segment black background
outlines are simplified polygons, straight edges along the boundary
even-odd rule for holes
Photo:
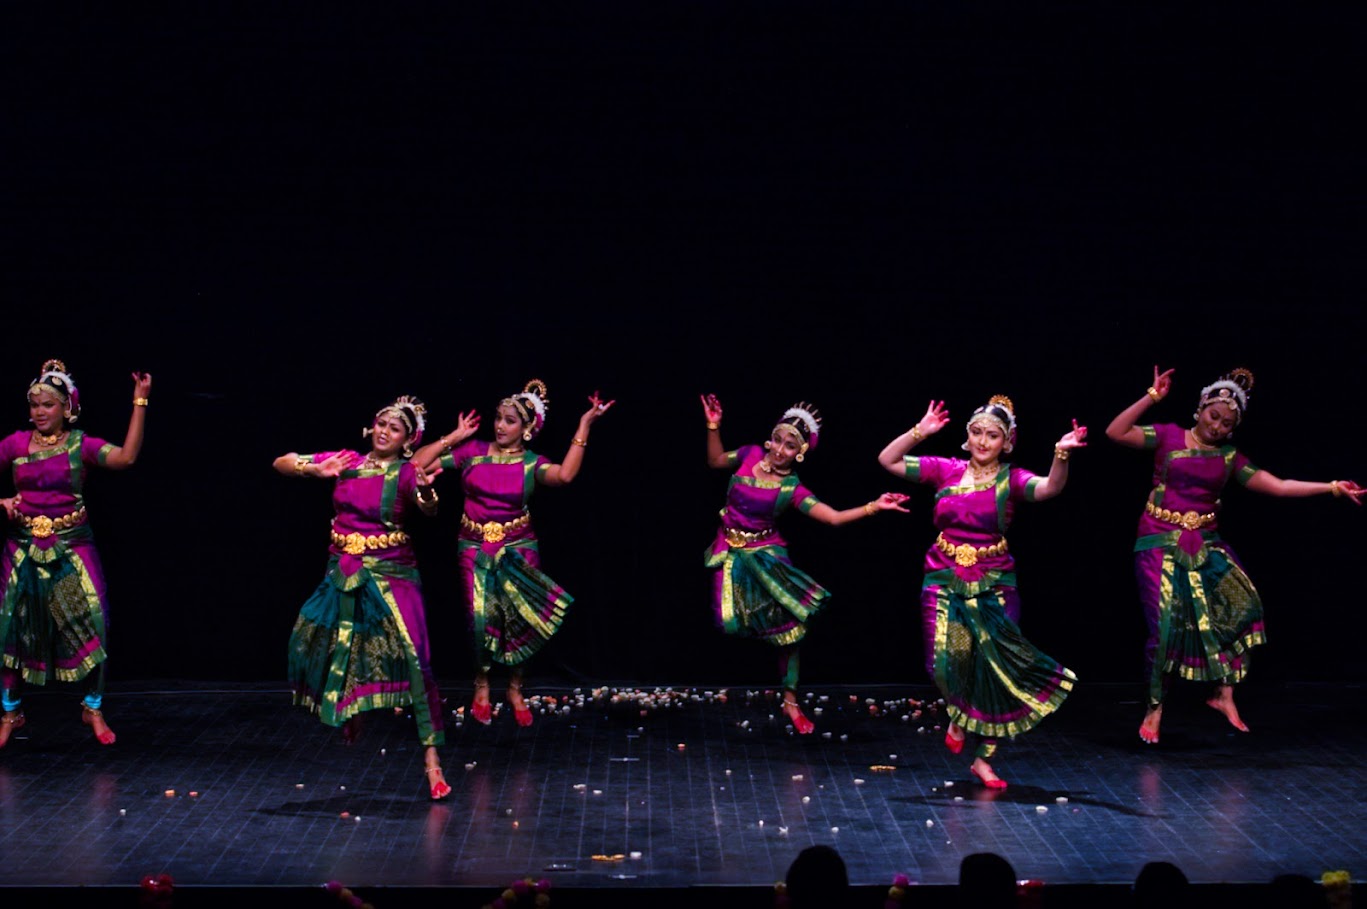
[[[922,553],[933,538],[929,491],[894,480],[875,464],[878,450],[942,397],[955,419],[923,452],[956,455],[967,413],[995,392],[1014,398],[1022,427],[1015,462],[1041,472],[1073,416],[1094,430],[1062,498],[1021,509],[1009,539],[1019,562],[1026,634],[1089,680],[1140,680],[1142,631],[1129,554],[1152,460],[1106,442],[1104,426],[1149,385],[1153,363],[1177,367],[1176,390],[1153,418],[1185,423],[1199,388],[1239,364],[1258,374],[1250,418],[1235,439],[1256,463],[1283,477],[1367,479],[1361,467],[1362,210],[1360,15],[1347,5],[1193,3],[1173,11],[1118,5],[598,3],[372,6],[193,5],[160,11],[11,5],[5,9],[3,384],[13,390],[10,423],[24,427],[23,391],[45,357],[64,357],[82,389],[86,431],[121,441],[135,367],[155,374],[145,452],[132,472],[97,476],[88,496],[111,590],[113,678],[281,678],[290,624],[324,569],[329,487],[276,476],[269,464],[280,453],[362,446],[359,430],[395,394],[419,394],[440,431],[471,407],[483,414],[534,375],[550,384],[551,418],[535,448],[559,461],[590,391],[600,389],[618,404],[595,428],[580,479],[533,499],[546,570],[578,599],[564,628],[530,670],[589,680],[775,684],[771,652],[713,629],[702,562],[727,480],[705,466],[701,391],[722,397],[726,446],[759,442],[789,403],[814,400],[827,418],[821,447],[803,466],[804,482],[835,507],[858,505],[886,489],[912,493],[911,511],[834,529],[788,515],[794,561],[837,595],[803,646],[805,681],[923,681],[916,601]],[[1271,642],[1256,662],[1263,679],[1358,679],[1359,554],[1366,515],[1337,500],[1275,500],[1230,487],[1224,527],[1265,598]],[[470,649],[452,566],[459,487],[446,477],[441,517],[416,527],[438,675],[465,677]]]

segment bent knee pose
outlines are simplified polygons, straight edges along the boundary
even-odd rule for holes
[[[473,627],[476,669],[471,715],[484,725],[493,721],[488,675],[495,664],[510,668],[507,697],[519,726],[530,726],[534,719],[521,690],[523,665],[550,640],[561,625],[573,598],[541,570],[539,545],[527,506],[536,485],[567,486],[580,471],[592,424],[614,405],[593,395],[561,464],[554,463],[525,447],[543,428],[549,402],[545,384],[534,378],[520,392],[501,400],[495,414],[493,440],[466,439],[478,428],[479,418],[472,412],[461,417],[457,430],[418,451],[415,460],[422,465],[439,461],[443,468],[460,471],[465,500],[457,546],[463,593]]]
[[[4,712],[0,720],[0,748],[23,725],[22,688],[25,683],[43,685],[49,679],[83,684],[82,719],[102,745],[112,744],[116,738],[102,714],[108,616],[104,576],[88,523],[83,495],[86,472],[91,468],[127,469],[135,462],[142,446],[145,416],[152,381],[150,374],[134,373],[133,410],[122,447],[85,434],[74,426],[81,412],[79,391],[62,361],[48,360],[28,389],[29,418],[34,427],[0,439],[0,470],[10,466],[17,495],[1,501],[10,522],[0,565],[0,678]]]
[[[799,480],[794,468],[819,441],[820,417],[811,405],[799,404],[785,411],[763,446],[749,445],[726,452],[719,433],[723,410],[714,394],[701,398],[707,423],[707,460],[710,467],[733,470],[717,536],[705,555],[705,565],[713,571],[713,607],[723,632],[760,639],[777,647],[784,711],[799,734],[810,734],[815,726],[802,712],[797,696],[800,640],[805,636],[810,618],[825,606],[830,593],[791,563],[786,542],[776,529],[776,518],[791,506],[821,523],[840,526],[884,510],[907,511],[902,505],[907,495],[887,493],[864,505],[839,511],[819,501]]]
[[[303,455],[291,452],[276,459],[273,467],[282,475],[334,479],[331,542],[325,578],[302,607],[289,641],[288,672],[296,703],[308,707],[328,726],[340,727],[348,743],[358,736],[363,711],[412,705],[424,754],[426,780],[431,800],[445,799],[451,792],[442,771],[437,747],[445,741],[440,697],[432,669],[418,564],[404,524],[415,508],[428,516],[436,514],[437,498],[429,475],[407,457],[424,430],[425,406],[418,400],[404,395],[380,410],[365,433],[373,440],[367,455],[348,450]]]
[[[1148,629],[1145,651],[1149,703],[1138,734],[1145,743],[1158,743],[1164,698],[1171,676],[1214,683],[1207,702],[1240,731],[1248,731],[1234,703],[1233,686],[1248,674],[1250,649],[1265,642],[1262,602],[1231,546],[1218,535],[1220,496],[1230,478],[1256,492],[1289,498],[1329,493],[1359,503],[1364,490],[1353,481],[1307,482],[1281,479],[1256,467],[1228,441],[1246,413],[1254,378],[1251,372],[1239,368],[1202,389],[1190,429],[1173,424],[1136,425],[1149,408],[1169,395],[1174,370],[1159,371],[1155,365],[1152,384],[1138,400],[1119,414],[1106,430],[1108,438],[1124,446],[1154,451],[1153,486],[1140,519],[1135,547],[1135,572]]]
[[[1043,501],[1059,494],[1067,483],[1069,453],[1085,445],[1086,429],[1076,425],[1056,443],[1050,473],[1044,478],[1000,460],[1016,446],[1016,418],[1011,400],[997,395],[973,413],[966,426],[968,459],[911,456],[910,449],[948,424],[949,416],[942,403],[932,402],[921,421],[886,446],[878,460],[892,474],[935,487],[934,525],[940,532],[925,557],[921,607],[927,672],[944,696],[950,722],[944,742],[952,753],[961,753],[968,733],[981,737],[970,771],[989,789],[1007,788],[990,766],[999,738],[1026,732],[1059,707],[1073,687],[1076,675],[1034,647],[1018,628],[1020,609],[1014,562],[1005,536],[1017,503]]]

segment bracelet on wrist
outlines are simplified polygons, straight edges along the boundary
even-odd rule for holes
[[[417,486],[415,491],[418,502],[424,504],[435,504],[440,500],[434,487],[428,486]]]
[[[1329,482],[1329,492],[1335,497],[1342,497],[1344,493],[1339,480],[1335,480]]]
[[[911,430],[911,440],[914,442],[918,442],[924,439],[925,436],[918,422]]]
[[[719,429],[719,423],[715,421],[709,421],[705,424],[708,431],[715,431]]]
[[[1070,456],[1070,452],[1066,449],[1056,447],[1054,450],[1054,457],[1061,461],[1067,461]]]
[[[297,457],[293,467],[295,473],[301,476],[305,475],[305,469],[308,465],[309,462],[302,458]]]
[[[1151,386],[1146,389],[1146,394],[1156,403],[1161,401],[1162,397],[1154,386]]]
[[[584,439],[579,437],[574,437],[571,441],[571,445],[576,445],[582,447],[587,447],[588,442]]]
[[[145,407],[149,405],[149,399],[145,397],[135,397],[132,402],[134,406],[138,406]]]
[[[864,511],[866,516],[872,516],[876,510],[876,502],[869,502],[864,505]]]

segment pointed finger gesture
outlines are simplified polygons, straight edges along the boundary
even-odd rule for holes
[[[1063,449],[1072,449],[1086,447],[1087,427],[1079,425],[1075,418],[1072,422],[1073,429],[1059,440],[1056,447]]]
[[[902,505],[911,498],[906,494],[889,492],[881,494],[874,504],[876,508],[883,511],[892,510],[900,511],[906,513],[910,511]]]
[[[711,423],[718,423],[722,420],[723,412],[722,406],[718,398],[713,394],[706,394],[700,396],[706,420]]]
[[[1157,395],[1159,400],[1166,398],[1172,386],[1172,375],[1176,369],[1170,368],[1160,373],[1158,366],[1156,364],[1153,368],[1153,384],[1151,386]]]
[[[584,419],[591,423],[606,413],[615,402],[615,400],[603,400],[599,391],[596,390],[588,399],[591,405],[590,409],[584,414]]]

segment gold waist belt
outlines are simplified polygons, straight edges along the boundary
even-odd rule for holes
[[[69,514],[54,518],[45,515],[31,516],[21,514],[17,516],[17,520],[30,532],[31,536],[37,539],[42,539],[85,522],[87,515],[87,509],[83,506],[76,511]]]
[[[725,537],[729,546],[733,548],[742,548],[750,544],[772,537],[776,532],[774,528],[751,532],[727,527],[725,531]]]
[[[1195,531],[1214,523],[1216,516],[1215,512],[1202,514],[1194,510],[1180,512],[1156,506],[1152,501],[1147,501],[1145,511],[1150,515],[1162,521],[1181,527],[1186,530]]]
[[[410,538],[406,532],[396,531],[384,534],[372,535],[364,535],[358,532],[353,532],[345,535],[332,531],[331,536],[332,542],[343,549],[345,553],[352,555],[362,555],[368,550],[376,550],[390,548],[408,543]]]
[[[490,521],[482,524],[475,522],[463,513],[460,520],[462,528],[482,535],[484,541],[490,543],[497,543],[504,539],[507,534],[528,525],[530,521],[530,514],[525,512],[513,521],[505,522]]]
[[[986,547],[975,547],[968,544],[954,545],[941,534],[936,537],[935,546],[946,554],[953,556],[956,564],[962,567],[972,567],[981,559],[1001,555],[1008,551],[1007,541],[1004,537],[996,543]]]

